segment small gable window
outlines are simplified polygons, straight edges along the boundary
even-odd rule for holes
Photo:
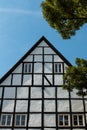
[[[19,115],[19,114],[15,116],[15,126],[25,126],[26,122],[26,115]]]
[[[32,71],[32,64],[30,63],[24,63],[24,73],[31,73]]]
[[[60,63],[55,63],[54,66],[54,72],[57,73],[62,73],[62,64]]]
[[[11,115],[7,115],[3,114],[2,116],[1,114],[1,125],[4,126],[11,126],[12,124],[12,116]]]
[[[73,126],[83,126],[84,122],[83,124],[83,115],[73,115]]]
[[[70,125],[69,122],[69,115],[62,115],[62,114],[58,116],[58,118],[59,124],[58,122],[59,126],[69,126]]]

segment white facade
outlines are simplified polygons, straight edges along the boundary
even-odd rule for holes
[[[76,94],[76,90],[73,92],[69,93],[65,90],[62,89],[63,80],[63,76],[66,71],[66,69],[65,71],[66,66],[71,66],[71,64],[66,60],[62,54],[53,47],[46,38],[42,37],[20,60],[7,74],[0,79],[0,101],[1,105],[0,114],[1,112],[0,130],[79,130],[86,130],[87,102],[87,98],[78,97]]]

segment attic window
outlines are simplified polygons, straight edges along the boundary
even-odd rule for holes
[[[24,63],[24,73],[31,73],[32,71],[32,64],[30,63]]]
[[[6,115],[4,114],[2,115],[1,116],[1,125],[4,126],[11,126],[12,122],[12,116],[11,115],[7,115],[6,113]]]
[[[69,115],[64,115],[60,114],[58,117],[59,124],[58,122],[59,126],[69,126],[70,125],[69,122]]]
[[[57,73],[62,73],[62,64],[60,63],[55,63],[54,66],[54,72]]]
[[[73,115],[73,126],[83,126],[83,115]]]
[[[22,114],[24,115],[19,115],[19,114],[15,116],[15,126],[25,126],[26,122],[26,115]]]

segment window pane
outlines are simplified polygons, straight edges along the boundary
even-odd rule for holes
[[[15,125],[20,126],[20,115],[16,115],[15,121]]]
[[[69,124],[68,120],[68,116],[66,115],[64,115],[64,123],[65,125],[69,125],[68,122]]]
[[[7,118],[7,125],[9,126],[11,123],[11,115],[8,115]]]
[[[74,115],[73,117],[74,123],[74,125],[78,125],[77,116],[78,115]]]
[[[59,125],[63,125],[63,115],[59,115]]]
[[[25,115],[21,115],[21,125],[24,126],[25,126]]]
[[[6,123],[6,115],[2,115],[1,118],[1,125],[5,125]]]
[[[55,63],[54,66],[54,72],[57,73],[61,73],[62,71],[62,64],[60,63]]]
[[[32,67],[31,63],[25,63],[24,66],[24,73],[31,73],[32,71]]]
[[[79,120],[79,125],[81,125],[82,127],[83,123],[83,116],[81,115],[78,116]]]

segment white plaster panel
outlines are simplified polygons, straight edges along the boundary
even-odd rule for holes
[[[0,129],[1,130],[11,130],[13,129],[5,128],[7,129],[3,128],[5,129],[1,128]]]
[[[18,87],[17,90],[17,98],[22,98],[20,99],[24,98],[28,98],[29,88],[27,87]]]
[[[42,98],[42,87],[31,87],[31,98]]]
[[[16,112],[27,112],[28,105],[28,101],[26,100],[17,100],[16,105]]]
[[[0,84],[3,85],[11,85],[11,75],[10,75]]]
[[[31,85],[32,81],[32,75],[23,75],[23,85]]]
[[[14,108],[14,100],[3,100],[3,103],[2,112],[13,112]]]
[[[39,128],[30,128],[32,129],[29,128],[28,130],[42,130]]]
[[[34,66],[34,73],[42,73],[42,63],[35,63]]]
[[[61,87],[57,87],[57,98],[69,98],[69,94],[67,90],[63,90],[63,88]]]
[[[63,62],[63,61],[58,55],[54,55],[54,62]]]
[[[26,57],[23,62],[32,62],[33,61],[33,57],[34,56],[30,55]]]
[[[55,88],[53,87],[44,87],[44,98],[55,98]]]
[[[56,54],[52,49],[48,47],[49,48],[44,48],[44,54]]]
[[[2,87],[0,87],[0,99],[2,96]]]
[[[71,93],[71,98],[82,98],[82,96],[79,96],[75,93],[79,92],[75,89],[73,89],[73,91]]]
[[[22,73],[22,64],[21,64],[11,73]]]
[[[45,63],[44,68],[44,72],[47,73],[52,73],[52,63]]]
[[[21,85],[21,74],[15,74],[14,73],[13,78],[12,84],[15,85]]]
[[[87,111],[87,100],[85,100],[85,101],[86,113]]]
[[[34,57],[34,61],[36,62],[40,61],[38,62],[42,62],[42,55],[35,55]]]
[[[57,104],[58,102],[58,108],[57,106],[58,112],[69,112],[70,111],[69,108],[69,100],[58,100]]]
[[[64,63],[64,73],[66,73],[66,69],[69,67]]]
[[[49,83],[44,77],[44,85],[49,85]]]
[[[44,114],[44,125],[47,126],[56,126],[56,122],[55,119],[56,119],[54,114]]]
[[[55,112],[55,100],[44,100],[44,111],[47,112]]]
[[[56,130],[56,128],[44,128],[44,130]],[[59,130],[59,129],[58,128],[58,130]]]
[[[44,77],[44,85],[50,85],[49,82],[52,84],[52,75],[45,75],[47,79],[45,79],[45,77]],[[49,80],[47,81],[47,80]],[[49,81],[49,82],[48,81]]]
[[[4,98],[15,98],[15,87],[5,87],[4,94]]]
[[[52,62],[52,55],[45,55],[44,58],[44,62]]]
[[[34,85],[42,85],[42,75],[34,75]]]
[[[37,46],[48,46],[46,42],[44,41],[43,41]]]
[[[71,100],[72,107],[72,111],[75,112],[83,112],[84,111],[83,106],[83,101],[81,100]]]
[[[38,127],[39,126],[40,128],[41,124],[41,114],[30,114],[30,117],[28,126],[31,126],[36,127],[37,126]]]
[[[23,128],[18,129],[20,128],[16,129],[18,128],[14,129],[15,130],[27,130]],[[7,129],[6,128],[6,130],[7,130]]]
[[[57,85],[63,85],[63,75],[54,75],[54,84]]]
[[[41,100],[37,100],[33,101],[31,99],[30,104],[30,112],[41,112],[42,105],[42,101]]]
[[[34,52],[33,50],[31,54],[42,54],[42,48],[38,47],[39,48],[34,49]]]
[[[86,129],[81,129],[83,128],[79,129],[75,128],[77,129],[71,129],[74,130],[84,130]]]

